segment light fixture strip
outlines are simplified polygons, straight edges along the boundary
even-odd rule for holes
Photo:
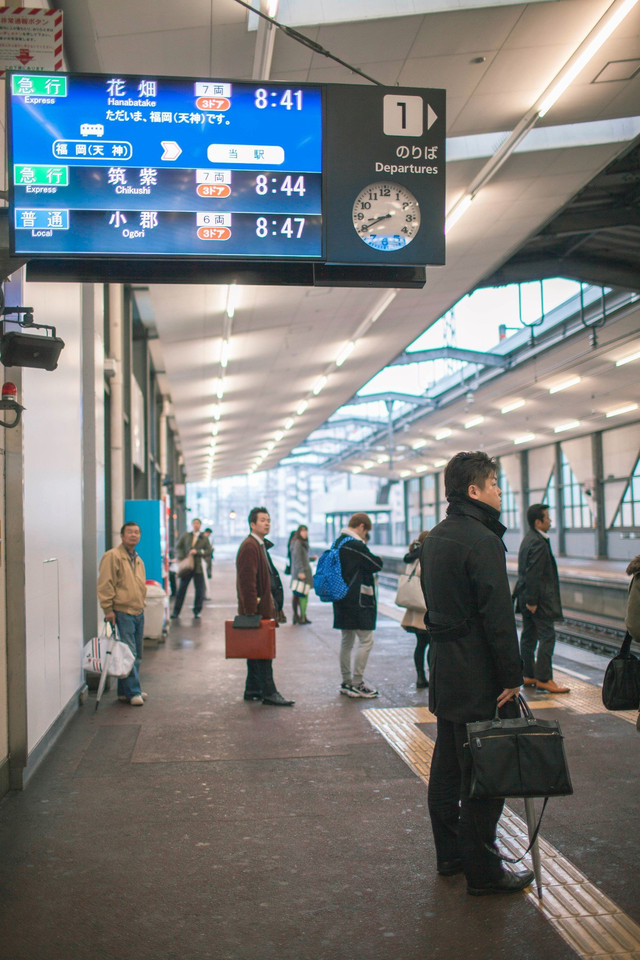
[[[639,350],[615,362],[616,367],[622,366],[626,364],[634,361],[640,358],[640,350]]]
[[[631,412],[639,408],[637,403],[631,403],[615,409],[606,413],[606,417],[609,418]]]
[[[521,408],[525,405],[525,400],[517,400],[501,408],[501,414],[507,414]]]
[[[581,382],[581,378],[576,375],[557,385],[553,387],[549,388],[549,394],[552,395],[556,393],[560,392],[573,386]]]

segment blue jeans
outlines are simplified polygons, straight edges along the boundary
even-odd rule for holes
[[[143,648],[144,616],[143,612],[138,615],[133,615],[115,610],[116,623],[119,639],[128,645],[135,657],[134,665],[128,677],[118,680],[117,687],[117,696],[125,696],[128,700],[141,693],[141,688],[139,676],[139,667],[142,657]]]

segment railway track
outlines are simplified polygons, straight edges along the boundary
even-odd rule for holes
[[[594,616],[587,620],[588,614],[580,614],[575,611],[570,611],[562,622],[556,623],[555,628],[557,638],[562,641],[600,654],[609,657],[614,656],[619,650],[625,635],[623,622],[608,621],[604,618]],[[397,588],[398,576],[394,574],[379,573],[378,578],[379,586],[395,594]],[[632,652],[640,657],[640,643],[633,641],[631,647]],[[521,619],[517,614],[516,621],[521,627]],[[389,602],[389,597],[385,598]]]

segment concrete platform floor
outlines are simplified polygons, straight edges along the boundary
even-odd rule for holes
[[[313,625],[280,628],[275,674],[280,692],[297,700],[291,710],[242,701],[245,662],[224,660],[223,621],[234,614],[233,566],[228,560],[215,564],[211,598],[200,621],[191,621],[188,600],[165,645],[146,650],[141,673],[149,699],[141,709],[118,703],[112,687],[95,713],[93,695],[79,710],[24,792],[7,795],[0,804],[0,960],[343,960],[566,960],[575,957],[640,959],[640,908],[635,881],[638,861],[637,800],[640,738],[629,719],[597,711],[586,680],[582,697],[537,698],[545,716],[559,717],[565,734],[576,795],[550,802],[541,834],[568,860],[569,887],[586,894],[585,878],[612,901],[621,935],[593,932],[580,914],[603,912],[602,906],[580,908],[563,888],[545,914],[530,895],[470,898],[461,877],[438,878],[427,813],[425,784],[370,718],[393,720],[403,708],[419,709],[409,726],[419,745],[431,747],[427,692],[415,690],[411,639],[392,618],[381,616],[366,677],[382,691],[378,701],[353,700],[339,695],[338,633],[331,629],[331,608],[316,601],[308,607]],[[551,915],[565,908],[566,919]]]

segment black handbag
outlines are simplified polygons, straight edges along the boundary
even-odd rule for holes
[[[537,720],[522,696],[517,697],[521,713],[520,718],[500,719],[497,708],[493,720],[466,723],[467,741],[464,746],[469,750],[472,766],[470,797],[478,799],[513,797],[535,798],[571,795],[573,791],[565,754],[562,734],[557,720]]]
[[[633,638],[627,631],[619,652],[608,664],[604,676],[602,690],[602,700],[606,709],[613,711],[638,709],[640,705],[640,659],[630,652],[630,646]]]
[[[254,615],[236,615],[233,621],[233,628],[238,629],[260,629],[262,618],[260,614],[256,614]]]

